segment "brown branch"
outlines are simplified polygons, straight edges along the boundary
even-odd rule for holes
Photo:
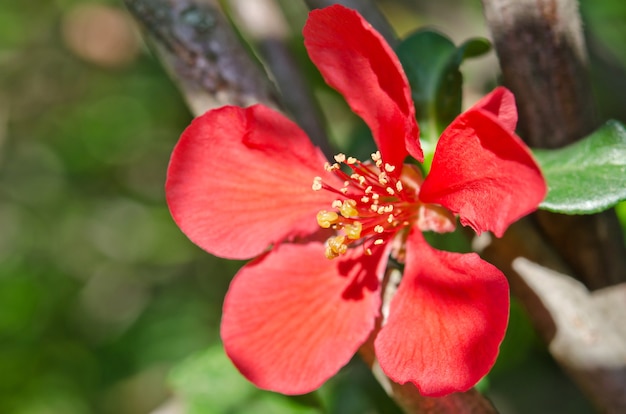
[[[258,63],[251,58],[223,14],[217,0],[124,0],[126,5],[136,19],[141,23],[155,51],[174,80],[179,86],[193,113],[197,116],[209,109],[229,104],[245,106],[260,102],[277,107],[276,92]]]
[[[594,116],[593,99],[587,73],[587,57],[576,0],[483,0],[484,12],[492,33],[502,69],[504,82],[515,94],[520,118],[519,128],[524,139],[532,146],[544,148],[560,147],[580,139],[598,126]],[[576,276],[590,288],[595,289],[626,281],[626,251],[618,220],[612,210],[595,216],[565,216],[539,211],[536,218],[542,231],[572,268]]]

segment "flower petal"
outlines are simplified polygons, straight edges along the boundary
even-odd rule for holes
[[[419,197],[422,202],[440,204],[458,214],[463,225],[469,225],[478,233],[489,230],[500,238],[508,226],[523,216],[535,210],[545,195],[547,190],[545,181],[538,166],[533,159],[529,150],[519,137],[503,126],[493,114],[482,110],[470,110],[459,116],[443,133],[437,145],[430,173],[426,178],[421,188]]]
[[[406,265],[404,275],[397,292],[391,303],[388,319],[375,340],[375,349],[381,368],[394,381],[400,383],[413,382],[424,396],[442,396],[453,392],[466,391],[478,382],[494,364],[508,321],[509,299],[507,280],[497,268],[482,260],[475,254],[462,254],[440,251],[428,245],[419,231],[415,228],[408,237]]]
[[[182,135],[171,157],[166,184],[167,201],[173,218],[185,234],[200,247],[217,256],[239,259],[249,258],[259,254],[271,244],[286,238],[310,234],[318,229],[315,217],[319,209],[328,208],[335,196],[327,191],[313,191],[311,187],[315,176],[322,176],[330,183],[336,178],[324,172],[325,158],[319,149],[313,146],[298,126],[279,113],[262,106],[254,106],[247,109],[229,106],[210,111],[194,120]]]
[[[503,127],[514,133],[518,119],[517,111],[514,94],[511,91],[504,87],[501,86],[496,88],[491,92],[479,100],[470,110],[481,110],[486,111],[496,116]]]
[[[361,116],[370,128],[382,155],[384,161],[397,167],[401,166],[408,152],[419,161],[423,161],[423,155],[418,139],[419,131],[415,117],[415,112],[407,78],[396,55],[378,32],[355,11],[339,5],[334,5],[329,7],[312,11],[303,31],[308,54],[330,86],[336,89],[343,95],[354,112]]]
[[[284,244],[242,268],[233,281],[225,300],[221,329],[221,334],[227,354],[242,373],[258,387],[286,394],[302,394],[316,389],[348,362],[372,331],[380,306],[379,282],[385,269],[387,249],[379,249],[371,256],[365,256],[360,248],[349,249],[345,256],[332,260],[324,258],[324,243],[313,242],[305,245]]]

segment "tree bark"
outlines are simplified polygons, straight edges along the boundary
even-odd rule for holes
[[[261,102],[272,107],[278,107],[277,93],[258,62],[252,59],[223,14],[217,0],[124,0],[127,7],[144,29],[148,40],[172,78],[176,82],[194,115],[199,115],[210,109],[226,105],[235,105],[246,106]]]

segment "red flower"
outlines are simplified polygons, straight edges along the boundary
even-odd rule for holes
[[[306,49],[328,83],[344,95],[352,109],[369,124],[379,150],[368,163],[338,155],[335,164],[327,164],[322,154],[292,121],[264,106],[219,108],[200,116],[185,130],[173,153],[166,183],[168,205],[177,224],[193,242],[214,255],[234,259],[257,258],[242,268],[232,282],[224,304],[221,333],[226,351],[239,370],[259,387],[291,395],[313,391],[346,364],[372,332],[381,313],[381,283],[390,256],[404,264],[404,275],[375,340],[375,350],[381,368],[394,382],[413,382],[423,395],[438,396],[471,388],[493,365],[508,322],[508,284],[501,272],[474,254],[461,254],[435,250],[423,239],[422,230],[449,231],[455,227],[454,215],[478,232],[490,230],[500,237],[510,223],[534,210],[547,192],[544,180],[528,149],[514,133],[517,117],[513,95],[500,87],[459,117],[442,133],[429,174],[424,180],[416,167],[403,163],[408,154],[423,162],[408,82],[396,56],[376,31],[357,13],[339,5],[312,12],[304,29]],[[348,173],[338,167],[340,163],[347,165]]]

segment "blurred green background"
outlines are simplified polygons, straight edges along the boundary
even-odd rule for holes
[[[171,221],[164,199],[163,182],[170,152],[191,116],[174,86],[143,43],[120,1],[61,0],[32,0],[27,2],[7,1],[0,2],[0,413],[40,414],[55,413],[315,413],[320,403],[333,413],[398,413],[357,360],[315,395],[294,399],[257,391],[237,374],[221,352],[218,329],[222,298],[239,264],[216,259],[192,245]],[[550,359],[519,307],[514,304],[510,329],[497,365],[483,385],[503,413],[592,413],[591,408]],[[594,83],[602,119],[610,117],[626,120],[626,76],[626,4],[621,0],[585,0],[582,5],[592,55]],[[387,1],[380,4],[401,34],[422,24],[434,24],[458,43],[468,36],[487,35],[478,1],[441,1]],[[472,100],[497,80],[497,65],[494,55],[466,64],[467,100]]]

